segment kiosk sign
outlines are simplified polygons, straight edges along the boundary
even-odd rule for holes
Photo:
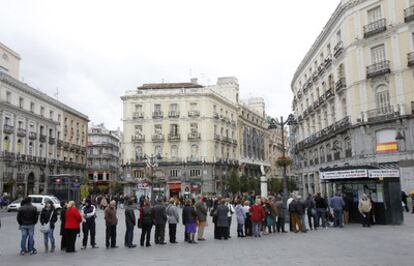
[[[400,174],[398,169],[377,169],[373,170],[369,170],[369,178],[390,178],[396,178],[400,177]]]
[[[324,180],[343,179],[361,178],[365,178],[368,177],[368,171],[365,169],[355,169],[351,170],[343,170],[335,171],[321,172],[321,179]]]

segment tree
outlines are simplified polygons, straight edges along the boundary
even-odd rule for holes
[[[230,178],[226,180],[226,182],[227,190],[234,194],[240,192],[240,178],[238,172],[234,170],[233,169],[230,175]]]
[[[271,178],[269,179],[268,180],[268,190],[273,193],[279,193],[283,192],[283,183],[281,179]]]
[[[112,195],[113,194],[119,194],[123,192],[123,186],[120,182],[116,181],[113,181],[110,186],[111,186]]]

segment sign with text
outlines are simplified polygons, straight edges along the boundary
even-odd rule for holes
[[[369,178],[379,178],[383,177],[388,178],[393,177],[397,178],[400,177],[400,173],[398,169],[375,169],[373,170],[369,170]]]
[[[369,177],[368,176],[368,171],[365,169],[354,169],[350,170],[343,170],[335,171],[321,172],[321,180],[325,180],[342,179],[363,178]]]

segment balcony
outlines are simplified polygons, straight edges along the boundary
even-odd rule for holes
[[[192,132],[188,134],[188,140],[193,141],[197,141],[201,139],[201,134],[197,132]]]
[[[50,145],[54,145],[56,143],[56,139],[52,137],[49,137],[49,143]]]
[[[36,140],[37,138],[37,133],[35,132],[29,132],[29,139],[32,140]]]
[[[6,134],[10,134],[14,133],[14,126],[6,124],[4,124],[3,128],[3,132]]]
[[[200,115],[200,111],[194,110],[188,112],[188,117],[199,117]]]
[[[235,139],[232,139],[232,143],[233,145],[237,145],[238,143],[239,142]]]
[[[399,106],[385,106],[383,107],[371,110],[367,112],[367,118],[368,122],[378,122],[387,120],[395,118],[399,116],[400,116],[400,111],[398,107]]]
[[[329,56],[325,59],[324,64],[324,68],[327,69],[332,65],[332,57],[331,55],[327,55]]]
[[[17,131],[17,136],[19,137],[23,137],[21,138],[26,137],[26,130],[22,128],[18,128]]]
[[[155,142],[164,142],[164,135],[162,134],[155,134],[153,135],[152,136],[152,141]]]
[[[319,99],[317,99],[313,104],[313,109],[317,109],[320,105]]]
[[[63,141],[58,139],[57,142],[57,147],[62,147],[63,145]]]
[[[340,41],[335,45],[334,50],[334,57],[337,58],[342,54],[344,50],[343,45],[343,43],[344,42]]]
[[[46,143],[47,136],[42,134],[42,132],[39,137],[39,141],[44,143],[45,141]]]
[[[232,139],[226,136],[222,138],[222,141],[229,144],[232,144]]]
[[[168,116],[170,118],[179,118],[180,114],[178,111],[169,111]]]
[[[216,111],[213,115],[213,116],[215,119],[219,119],[220,117],[218,113]]]
[[[175,141],[180,141],[180,134],[171,134],[171,132],[168,136],[168,140],[172,142]]]
[[[390,62],[389,60],[386,60],[379,62],[366,67],[367,73],[367,79],[372,78],[386,74],[388,74],[391,72],[390,67]]]
[[[137,135],[131,136],[131,141],[137,143],[141,143],[145,142],[145,135],[139,134],[141,135]]]
[[[334,93],[332,88],[329,88],[325,93],[325,99],[327,100],[335,95],[334,94]]]
[[[363,27],[364,33],[364,38],[368,38],[379,33],[386,31],[387,28],[386,23],[386,19],[384,18],[379,20],[378,20],[367,25]]]
[[[335,86],[336,92],[338,92],[345,88],[346,88],[346,82],[345,77],[341,77],[336,83]]]
[[[157,111],[153,112],[153,116],[152,114],[153,119],[162,119],[163,117],[163,112],[161,111]]]
[[[214,134],[214,140],[219,141],[221,141],[221,139],[220,135],[216,134]]]
[[[408,67],[414,66],[414,52],[410,53],[408,53],[407,56],[408,63]]]
[[[133,115],[133,119],[143,119],[144,117],[144,113],[142,112],[134,112]]]
[[[404,19],[406,23],[414,20],[414,6],[411,6],[407,8],[404,11]]]

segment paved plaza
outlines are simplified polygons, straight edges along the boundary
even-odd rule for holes
[[[117,241],[120,248],[107,250],[104,243],[104,237],[103,212],[98,213],[97,224],[97,241],[99,249],[80,251],[81,238],[77,238],[77,254],[68,254],[58,251],[54,253],[45,254],[42,237],[37,226],[36,231],[35,244],[38,251],[37,255],[18,256],[19,248],[20,232],[15,221],[15,213],[8,213],[0,212],[2,227],[0,231],[0,266],[23,265],[37,266],[78,265],[122,266],[136,265],[302,265],[414,265],[414,214],[405,214],[405,224],[401,226],[377,226],[367,229],[357,224],[349,225],[342,229],[330,228],[304,234],[299,233],[277,234],[266,235],[259,238],[236,238],[235,224],[232,225],[232,238],[226,241],[213,240],[213,228],[210,220],[210,225],[207,229],[207,241],[194,245],[183,242],[183,225],[178,226],[178,239],[180,243],[175,245],[153,246],[149,248],[141,247],[129,249],[123,247],[123,240],[125,229],[123,211],[119,211],[119,220]],[[135,230],[135,243],[139,244],[138,238],[141,230]],[[60,243],[59,232],[55,232],[56,242]]]

